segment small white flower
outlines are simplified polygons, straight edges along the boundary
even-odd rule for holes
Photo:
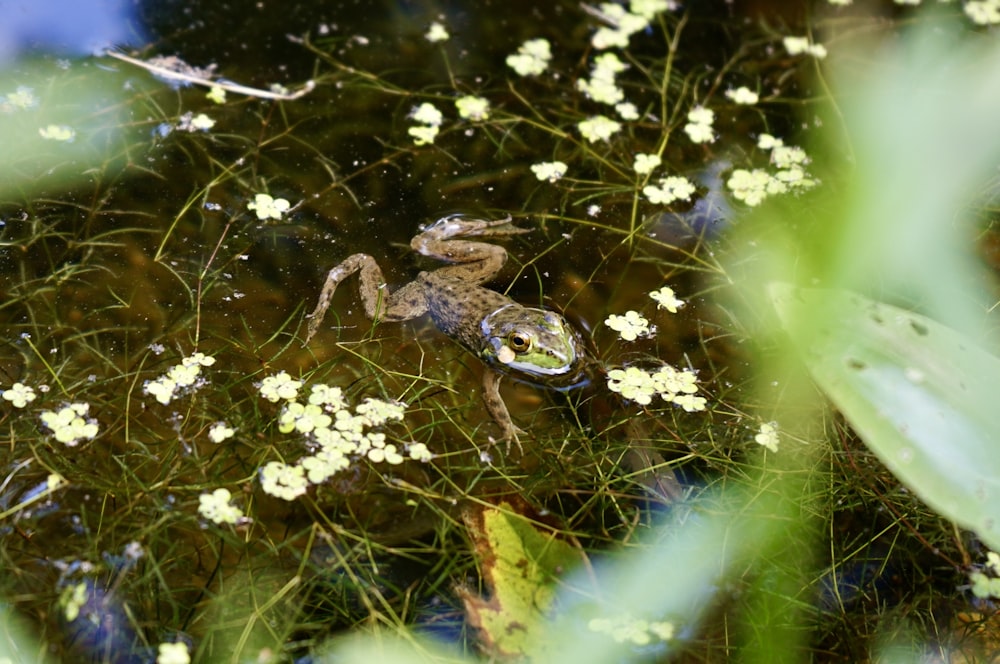
[[[424,35],[426,40],[432,43],[435,43],[445,41],[449,39],[450,35],[442,23],[435,21],[430,26],[428,30]]]
[[[531,165],[530,169],[535,175],[538,180],[542,181],[555,182],[560,179],[566,174],[568,167],[564,162],[558,161],[552,162],[542,162]]]

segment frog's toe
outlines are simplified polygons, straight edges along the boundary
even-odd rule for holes
[[[524,449],[520,439],[521,436],[527,436],[526,432],[518,427],[511,424],[509,428],[506,428],[500,440],[504,442],[506,446],[506,453],[509,454],[511,449],[511,442],[516,443],[518,450],[523,457]]]

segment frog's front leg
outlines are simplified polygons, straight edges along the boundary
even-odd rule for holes
[[[340,283],[355,272],[359,272],[360,283],[359,292],[368,318],[374,321],[381,320],[395,321],[406,320],[422,315],[427,309],[427,304],[420,284],[414,283],[408,284],[392,294],[388,293],[382,271],[373,257],[359,252],[350,256],[330,270],[323,286],[317,306],[310,315],[305,341],[306,345],[318,331],[336,290]]]
[[[483,400],[487,410],[501,429],[501,440],[505,442],[509,453],[511,441],[517,443],[519,449],[523,454],[523,448],[518,436],[526,433],[515,425],[499,392],[499,386],[502,375],[487,367],[483,374]]]

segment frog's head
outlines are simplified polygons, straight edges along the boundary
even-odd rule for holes
[[[584,370],[585,355],[583,342],[579,334],[562,315],[550,310],[526,307],[516,304],[509,304],[486,316],[481,323],[481,331],[484,342],[480,356],[493,367],[527,381],[553,387],[565,389],[581,385],[586,379]]]

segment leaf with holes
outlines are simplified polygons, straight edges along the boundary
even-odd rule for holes
[[[939,513],[974,531],[994,549],[1000,551],[1000,402],[1000,359],[975,345],[958,331],[926,317],[846,291],[798,288],[775,282],[769,286],[769,298],[817,384],[849,421],[866,444],[905,485]]]

